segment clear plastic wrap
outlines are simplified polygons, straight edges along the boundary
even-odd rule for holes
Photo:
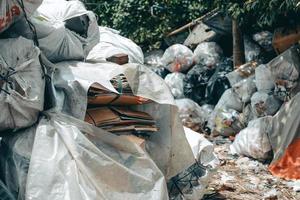
[[[164,79],[166,83],[169,87],[171,91],[171,92],[175,99],[176,99],[184,98],[184,81],[185,75],[179,72],[173,72],[175,73],[168,74]]]
[[[204,42],[200,44],[199,44],[195,50],[194,51],[194,60],[196,64],[200,64],[204,65],[208,67],[215,67],[216,64],[220,62],[222,57],[223,57],[223,52],[221,48],[222,47],[219,47],[217,43],[213,42]]]
[[[69,116],[51,112],[44,113],[48,117],[40,121],[37,127],[31,157],[26,186],[26,199],[37,200],[45,199],[58,200],[77,200],[88,199],[92,200],[105,199],[155,199],[164,200],[168,199],[167,189],[164,176],[149,156],[136,144],[128,140],[122,136],[117,136],[76,119]]]
[[[161,60],[161,61],[168,70],[172,72],[183,72],[188,70],[193,64],[193,52],[187,47],[183,45],[179,44],[175,44],[167,49],[164,54]]]

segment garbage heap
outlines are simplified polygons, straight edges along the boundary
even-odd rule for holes
[[[114,199],[200,199],[204,193],[207,183],[218,162],[213,153],[213,145],[203,137],[189,128],[183,128],[175,102],[166,82],[144,65],[144,55],[140,48],[130,40],[119,35],[118,31],[105,27],[99,27],[94,13],[86,9],[81,1],[46,0],[42,1],[20,0],[3,0],[0,4],[1,25],[0,30],[0,107],[2,111],[0,118],[0,199],[15,200],[34,200],[49,199],[53,200]],[[170,68],[177,67],[170,64]]]
[[[201,33],[202,41],[197,38],[198,44],[193,52],[187,45],[175,44],[169,47],[165,52],[159,51],[149,53],[145,61],[150,68],[164,79],[174,97],[179,110],[180,117],[184,125],[196,131],[207,135],[228,137],[234,141],[230,148],[230,153],[249,157],[261,161],[272,160],[269,169],[273,175],[286,179],[300,179],[299,172],[299,154],[296,148],[300,146],[299,137],[299,97],[300,50],[299,46],[300,34],[296,31],[285,31],[281,34],[283,29],[276,30],[274,35],[267,31],[260,32],[250,36],[246,36],[244,40],[246,64],[235,68],[232,61],[232,57],[226,57],[225,50],[217,43],[222,41],[216,39],[217,31],[213,34],[203,32],[204,27],[196,27],[192,36]],[[203,23],[197,26],[204,26]]]

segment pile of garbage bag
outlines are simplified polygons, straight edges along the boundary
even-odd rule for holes
[[[197,132],[217,136],[229,137],[233,142],[230,148],[230,153],[249,157],[264,162],[273,159],[269,170],[276,176],[287,179],[300,179],[298,175],[297,163],[292,163],[288,161],[299,159],[299,155],[295,149],[300,145],[298,133],[299,123],[296,117],[298,109],[296,107],[299,96],[300,48],[299,44],[293,45],[277,56],[272,45],[273,34],[266,30],[244,38],[246,64],[234,69],[232,59],[224,56],[228,54],[227,50],[222,50],[216,38],[205,42],[201,41],[195,48],[192,62],[190,60],[192,48],[189,52],[183,45],[177,44],[170,47],[166,51],[162,60],[169,62],[161,62],[155,70],[165,68],[169,70],[166,74],[158,73],[166,81],[179,109],[179,116],[184,125]],[[221,31],[220,27],[215,28],[213,23],[203,21],[219,35],[227,35],[226,31]],[[180,49],[180,51],[173,50],[171,55],[169,49]],[[188,177],[190,171],[186,171],[184,175]],[[177,176],[178,181],[183,177]]]
[[[132,41],[120,35],[118,31],[105,27],[99,27],[94,13],[86,9],[83,3],[77,0],[71,1],[46,0],[33,2],[24,0],[22,1],[3,1],[0,5],[0,10],[13,17],[1,27],[0,78],[0,93],[2,113],[0,120],[0,199],[22,200],[29,199],[35,200],[46,199],[60,200],[103,199],[197,199],[203,197],[210,178],[218,165],[218,160],[213,153],[213,144],[192,130],[183,126],[181,119],[187,119],[186,126],[196,129],[204,127],[209,115],[214,109],[209,105],[193,110],[197,104],[193,102],[184,103],[182,110],[176,106],[182,103],[175,102],[173,95],[180,99],[184,97],[185,74],[194,64],[194,52],[181,46],[173,47],[165,55],[156,54],[151,58],[145,59],[142,50]],[[186,183],[187,179],[195,181],[192,185]],[[190,109],[186,110],[185,104],[191,104]],[[195,113],[190,122],[190,113]]]

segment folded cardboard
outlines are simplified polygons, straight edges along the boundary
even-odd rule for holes
[[[125,129],[123,131],[133,130],[140,131],[147,131],[154,132],[158,129],[154,129],[155,125],[154,119],[148,114],[143,112],[137,111],[133,111],[126,108],[106,107],[100,107],[98,108],[88,109],[86,114],[85,121],[94,125],[100,127],[114,131]]]

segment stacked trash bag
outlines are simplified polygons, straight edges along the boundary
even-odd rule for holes
[[[86,9],[81,1],[48,0],[40,1],[18,0],[5,0],[0,3],[0,17],[5,19],[0,28],[0,99],[1,113],[0,120],[0,199],[15,200],[35,200],[48,199],[55,200],[114,199],[199,199],[204,195],[208,182],[218,163],[213,151],[213,145],[203,137],[192,130],[182,126],[176,103],[166,83],[157,75],[144,65],[144,56],[142,50],[130,40],[121,36],[117,31],[106,27],[99,27],[94,13]],[[110,57],[126,56],[128,61],[124,65],[108,61]]]
[[[179,110],[180,117],[184,125],[198,132],[214,136],[224,136],[234,140],[230,148],[230,153],[248,157],[265,162],[272,160],[269,169],[273,175],[286,179],[300,179],[299,163],[297,161],[300,155],[296,149],[300,145],[299,126],[299,101],[300,46],[296,44],[279,55],[274,54],[272,43],[272,33],[265,31],[244,37],[246,64],[234,68],[231,58],[225,57],[221,47],[214,41],[200,43],[193,51],[186,46],[179,44],[171,46],[162,54],[151,54],[145,59],[152,68],[156,66],[155,72],[164,79],[174,97]],[[167,75],[162,72],[167,71]]]

